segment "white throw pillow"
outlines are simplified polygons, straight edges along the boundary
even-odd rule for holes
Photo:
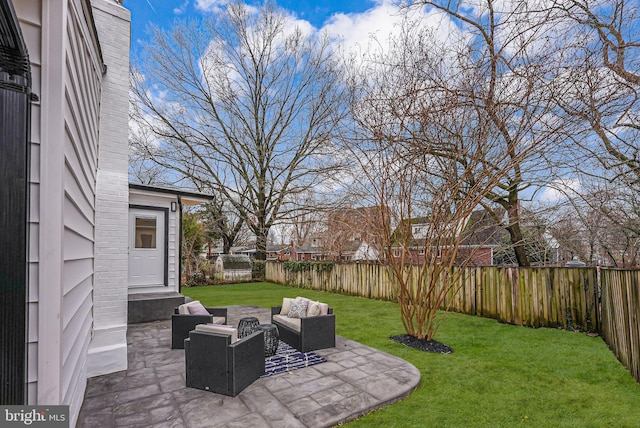
[[[320,309],[320,315],[328,315],[329,305],[325,303],[318,302]]]
[[[314,317],[320,315],[321,311],[320,304],[319,302],[310,302],[307,309],[307,313],[306,316],[309,317]]]
[[[280,314],[286,316],[288,313],[290,309],[291,301],[294,299],[288,298],[283,298],[283,301]]]

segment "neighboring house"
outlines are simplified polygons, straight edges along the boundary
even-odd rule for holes
[[[470,265],[483,266],[494,265],[494,251],[498,248],[505,237],[509,238],[509,234],[503,226],[497,223],[492,215],[484,209],[473,211],[465,226],[459,251],[459,258],[469,258]],[[502,218],[504,214],[504,210],[500,208],[496,208],[497,218]]]
[[[493,216],[484,209],[474,210],[465,223],[465,227],[461,232],[457,261],[465,260],[467,264],[478,266],[494,265],[494,251],[500,244],[503,237],[508,236],[508,232],[499,224],[495,221]],[[409,252],[412,263],[422,264],[425,260],[425,246],[429,245],[427,241],[427,235],[430,226],[428,216],[411,219],[409,228],[407,223],[398,226],[392,236],[400,237],[406,230],[410,235],[408,240],[409,246]],[[447,247],[442,247],[433,252],[434,262],[439,263],[448,249]],[[395,258],[400,258],[402,253],[400,245],[392,249]],[[497,217],[502,218],[501,208]]]
[[[385,229],[379,226],[383,216],[380,206],[350,208],[331,211],[327,214],[326,227],[321,240],[326,259],[337,261],[377,260],[381,252],[381,240],[379,236],[380,231]]]
[[[26,120],[31,134],[23,136],[22,145],[30,148],[30,159],[25,176],[0,182],[3,196],[8,188],[17,190],[28,180],[28,210],[11,212],[28,228],[27,257],[12,261],[13,269],[24,270],[29,276],[12,283],[12,287],[24,288],[24,292],[3,300],[3,314],[12,306],[26,305],[27,312],[2,322],[2,359],[3,387],[0,391],[2,404],[70,405],[70,426],[75,424],[83,400],[87,377],[126,369],[128,191],[128,94],[130,13],[114,0],[0,0],[3,51],[0,93],[21,92],[16,84],[26,82],[36,96],[23,109],[10,101],[3,109],[1,129],[7,130]],[[3,55],[12,50],[22,51],[27,79],[6,67],[9,63]],[[2,238],[16,237],[16,242],[25,242],[24,235],[2,222]],[[12,151],[8,144],[2,144],[0,158],[8,159]],[[8,289],[7,279],[2,277],[2,290]],[[17,376],[4,377],[9,370]],[[12,205],[4,198],[3,205]]]
[[[421,264],[425,261],[425,239],[429,226],[429,217],[417,217],[409,220],[403,220],[396,228],[392,234],[391,238],[392,248],[392,254],[395,259],[399,259],[403,256],[402,249],[404,245],[409,245],[409,253],[412,263]],[[404,237],[408,232],[409,235],[405,240]],[[438,250],[438,256],[440,255]],[[405,254],[405,258],[408,256]]]
[[[337,210],[327,213],[324,223],[324,230],[308,236],[304,243],[297,245],[292,242],[287,245],[270,245],[267,249],[267,259],[282,261],[334,261],[341,262],[378,260],[381,253],[377,232],[382,229],[376,226],[380,216],[380,207],[362,207]]]
[[[322,261],[327,259],[327,254],[323,247],[319,247],[310,245],[304,245],[302,246],[292,246],[290,253],[289,260],[302,261]]]
[[[251,259],[255,259],[256,254],[257,250],[256,249],[255,244],[248,244],[246,245],[232,246],[229,250],[229,255],[247,255]],[[222,246],[212,247],[206,246],[204,253],[205,257],[210,260],[215,259],[220,255],[225,254]],[[269,248],[266,253],[271,254]]]
[[[251,259],[255,259],[257,250],[255,244],[250,245],[231,247],[231,255],[245,255],[249,257]]]
[[[286,245],[286,244],[275,245],[267,245],[267,260],[276,260],[278,261],[289,260],[290,250],[293,244]]]
[[[267,250],[267,259],[282,261],[309,261],[368,262],[385,260],[385,255],[378,235],[383,228],[377,225],[381,218],[380,207],[363,207],[330,212],[327,216],[325,230],[309,237],[303,245],[296,245],[292,242],[288,245],[270,245]],[[465,222],[465,226],[461,232],[458,260],[469,258],[468,264],[481,266],[494,264],[494,251],[500,244],[502,238],[509,235],[484,208],[473,212]],[[396,228],[392,237],[406,232],[410,234],[408,241],[410,245],[409,251],[412,263],[423,263],[425,255],[425,240],[430,226],[428,217],[413,218],[410,222]],[[245,254],[251,257],[255,254],[255,247],[250,245],[232,248],[231,254]],[[435,257],[436,262],[440,261],[446,248],[439,248]],[[392,248],[394,256],[399,258],[401,254],[401,246]],[[503,218],[501,210],[497,218]],[[215,248],[212,254],[216,254]]]

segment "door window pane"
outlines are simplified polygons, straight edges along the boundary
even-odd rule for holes
[[[156,217],[136,217],[135,222],[135,248],[147,248],[156,249]]]

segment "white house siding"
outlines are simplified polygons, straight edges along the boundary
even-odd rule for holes
[[[103,75],[99,150],[96,193],[96,229],[94,291],[94,329],[88,357],[88,377],[127,369],[127,344],[126,340],[128,287],[128,173],[128,115],[130,16],[128,11],[112,1],[93,0],[93,14],[100,41],[104,61],[108,68],[107,74]]]
[[[99,145],[109,145],[108,140],[99,142],[103,69],[84,0],[20,0],[13,2],[29,52],[33,76],[33,90],[41,99],[32,107],[30,201],[29,230],[30,234],[29,277],[28,404],[70,404],[71,426],[75,424],[86,386],[88,349],[92,334],[93,308],[97,175]]]

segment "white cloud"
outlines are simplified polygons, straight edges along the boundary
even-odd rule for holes
[[[295,18],[293,15],[288,15],[285,22],[285,28],[284,30],[285,36],[293,34],[298,29],[304,37],[308,37],[312,36],[315,32],[314,27],[308,21]]]
[[[371,42],[371,38],[374,37],[381,41],[386,41],[391,33],[397,30],[401,19],[400,12],[397,6],[393,5],[390,1],[386,0],[371,9],[361,14],[347,14],[339,13],[332,16],[327,22],[323,29],[333,36],[341,40],[344,45],[349,50],[353,49],[366,50]]]
[[[290,34],[297,27],[304,36],[311,36],[320,30],[325,31],[342,45],[347,52],[355,50],[365,52],[374,39],[383,46],[386,46],[391,34],[397,34],[400,30],[400,25],[403,19],[404,10],[399,7],[397,0],[378,0],[375,6],[365,12],[348,14],[338,13],[329,18],[321,29],[316,29],[309,21],[297,18],[294,13],[288,12],[285,34]],[[433,28],[436,39],[445,40],[455,33],[460,34],[454,23],[442,13],[432,11],[428,12],[426,8],[411,8],[410,12],[413,19],[419,20],[421,28]],[[204,12],[216,12],[220,11],[229,4],[231,0],[195,0],[194,5],[195,9]],[[258,9],[245,4],[245,6],[251,8],[256,13]],[[173,11],[183,10],[182,6]]]
[[[362,13],[356,14],[350,14],[338,13],[329,18],[321,30],[325,31],[335,39],[337,44],[341,44],[345,52],[358,53],[364,53],[370,49],[381,53],[386,51],[391,37],[399,35],[402,30],[403,20],[408,19],[412,26],[411,33],[418,34],[427,29],[434,46],[439,45],[446,45],[451,46],[467,38],[449,17],[444,13],[424,7],[401,8],[396,0],[381,0],[372,8]]]
[[[189,0],[185,0],[180,6],[173,9],[173,13],[177,15],[181,15],[185,13],[186,10],[189,3]]]
[[[213,12],[218,11],[228,4],[229,4],[229,0],[195,0],[195,9],[205,12]]]
[[[538,199],[542,202],[551,203],[567,198],[567,195],[571,195],[579,192],[582,188],[581,182],[576,179],[570,179],[567,178],[555,180],[543,189]]]

